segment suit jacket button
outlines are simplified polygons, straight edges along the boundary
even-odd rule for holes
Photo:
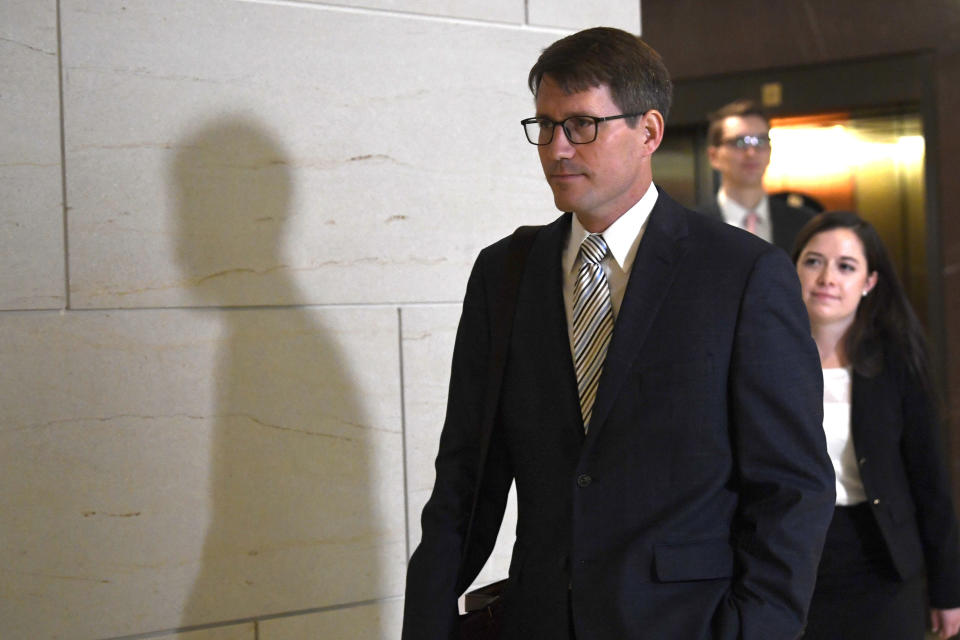
[[[865,457],[861,457],[858,462],[859,462],[860,466],[862,466],[867,463],[867,458]]]
[[[880,504],[880,500],[881,499],[877,498],[872,501],[873,505],[878,505]]]
[[[577,485],[581,488],[587,487],[591,484],[592,480],[591,476],[587,474],[580,474],[577,479]]]

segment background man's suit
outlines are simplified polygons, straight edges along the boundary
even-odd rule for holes
[[[786,251],[788,255],[792,252],[794,240],[802,227],[817,213],[806,207],[796,207],[792,206],[780,198],[768,197],[770,216],[770,220],[773,236],[772,243]],[[723,222],[722,212],[715,198],[700,209],[701,212]]]
[[[492,305],[502,283],[507,242],[502,240],[481,252],[470,277],[455,348],[447,415],[438,455],[436,485],[422,516],[423,539],[408,568],[404,640],[452,638],[457,597],[473,580],[494,545],[511,479],[516,478],[519,514],[517,536],[505,597],[507,614],[503,640],[569,639],[570,611],[578,640],[715,639],[775,640],[798,637],[813,584],[822,540],[833,510],[834,481],[822,430],[822,376],[793,266],[784,253],[751,235],[682,208],[661,191],[639,246],[607,356],[588,436],[583,432],[562,296],[561,253],[570,231],[569,213],[542,229],[531,248],[521,283],[497,426],[494,432],[470,542],[464,540],[473,495]]]

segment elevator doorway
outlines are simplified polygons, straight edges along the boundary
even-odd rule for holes
[[[669,118],[663,143],[653,158],[654,181],[668,193],[691,209],[705,205],[720,186],[720,178],[707,161],[707,114],[734,99],[751,98],[764,106],[771,118],[772,161],[763,179],[767,192],[803,196],[828,209],[854,210],[874,225],[886,245],[913,307],[928,330],[935,369],[942,371],[943,316],[939,274],[940,248],[934,232],[938,209],[929,196],[935,174],[929,163],[927,138],[935,126],[929,58],[916,55],[675,81],[674,111]]]
[[[772,161],[763,179],[767,193],[803,194],[827,210],[853,210],[873,224],[887,247],[910,299],[922,320],[926,320],[928,302],[924,170],[924,142],[921,117],[916,112],[879,116],[856,116],[841,113],[775,119],[771,121]]]

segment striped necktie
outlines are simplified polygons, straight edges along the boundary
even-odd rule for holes
[[[584,239],[580,247],[581,264],[574,290],[573,323],[574,361],[582,416],[585,431],[588,429],[599,380],[614,324],[609,286],[601,264],[602,259],[608,252],[608,248],[601,234],[591,234]]]

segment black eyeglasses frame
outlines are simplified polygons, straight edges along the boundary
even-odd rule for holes
[[[599,123],[618,119],[640,117],[644,116],[648,111],[638,113],[622,114],[602,117],[583,115],[577,115],[571,116],[561,121],[555,121],[549,118],[543,117],[533,117],[522,119],[519,123],[523,126],[527,140],[532,144],[536,146],[546,146],[552,143],[556,129],[558,125],[562,128],[567,139],[572,144],[579,145],[592,143],[597,139],[599,130]],[[573,141],[567,128],[567,122],[577,118],[592,120],[594,124],[594,135],[590,140],[578,142]],[[545,142],[540,142],[532,140],[526,125],[547,122],[551,123],[550,138]]]
[[[719,145],[729,147],[741,151],[751,148],[758,150],[765,150],[770,148],[771,144],[771,140],[769,134],[761,134],[759,135],[744,135],[731,138],[727,138],[720,141]]]

